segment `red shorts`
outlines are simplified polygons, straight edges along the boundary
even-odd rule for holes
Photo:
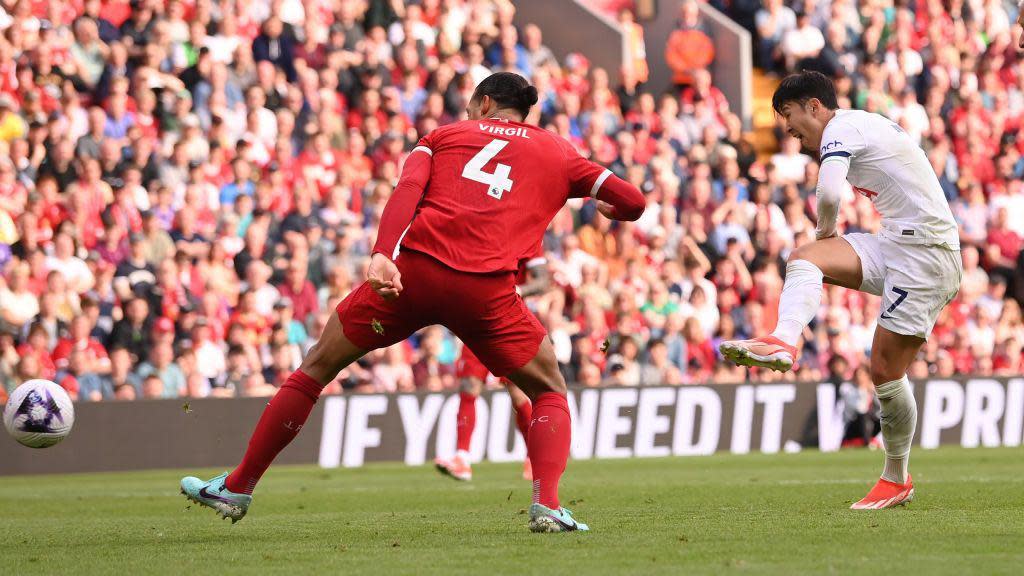
[[[457,371],[456,375],[458,379],[467,378],[474,378],[482,381],[486,381],[489,371],[477,357],[473,353],[468,346],[464,346],[457,364]]]
[[[502,377],[523,366],[535,356],[546,333],[545,329],[528,309],[515,290],[515,275],[511,272],[484,274],[464,272],[452,269],[427,254],[404,249],[395,262],[402,276],[403,291],[396,300],[386,301],[364,282],[338,305],[337,310],[345,335],[353,344],[367,351],[388,346],[404,340],[417,330],[433,324],[441,324],[458,336],[492,374]]]

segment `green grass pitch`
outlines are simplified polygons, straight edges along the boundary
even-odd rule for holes
[[[354,470],[287,467],[272,469],[260,486],[248,517],[233,526],[205,508],[189,507],[177,490],[178,471],[0,478],[0,573],[7,574],[514,574],[827,574],[1019,574],[1024,558],[1024,449],[942,449],[933,451],[915,450],[911,463],[917,487],[916,501],[905,507],[886,511],[849,511],[848,505],[866,493],[881,467],[881,453],[869,451],[571,462],[562,489],[564,503],[593,528],[590,533],[540,535],[525,530],[530,484],[520,479],[518,464],[478,464],[473,483],[461,484],[438,475],[432,468],[376,465]]]

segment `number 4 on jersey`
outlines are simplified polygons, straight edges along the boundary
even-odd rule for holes
[[[489,186],[487,194],[496,199],[501,200],[504,193],[510,191],[514,182],[509,178],[511,167],[506,164],[498,163],[493,174],[482,170],[509,142],[504,140],[494,139],[480,150],[465,166],[461,175],[465,178]]]

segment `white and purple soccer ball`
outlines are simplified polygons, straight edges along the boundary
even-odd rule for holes
[[[52,381],[41,379],[34,379],[21,384],[10,396],[3,413],[3,422],[9,434],[19,443],[32,448],[46,448],[61,442],[71,431],[74,421],[74,408],[70,397],[64,389]]]

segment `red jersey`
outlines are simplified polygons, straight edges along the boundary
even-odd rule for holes
[[[70,339],[63,339],[59,341],[51,355],[54,365],[58,368],[62,369],[67,368],[70,356],[73,351],[77,349],[85,352],[90,363],[107,359],[108,357],[106,350],[96,339],[88,338],[88,339],[76,342]]]
[[[426,253],[456,270],[478,273],[517,271],[522,256],[534,254],[549,223],[568,198],[591,196],[611,173],[604,168],[585,159],[566,141],[552,133],[532,125],[498,119],[463,121],[441,127],[421,139],[414,153],[423,152],[431,155],[430,179],[411,223],[400,243],[404,247]]]
[[[28,355],[32,355],[36,357],[40,365],[40,371],[39,376],[44,379],[53,380],[56,373],[56,367],[50,353],[44,348],[40,349],[34,348],[29,343],[25,343],[17,347],[17,352],[20,358]]]

